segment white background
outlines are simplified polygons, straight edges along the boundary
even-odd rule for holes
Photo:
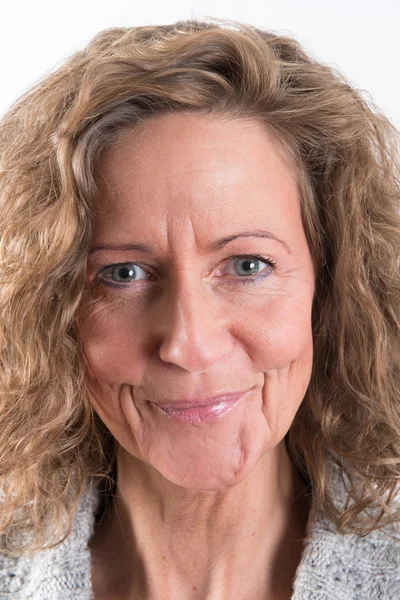
[[[246,22],[259,27],[291,35],[297,39],[317,58],[340,69],[356,87],[370,94],[374,102],[400,129],[400,0],[261,0],[257,2],[250,0],[139,0],[0,0],[0,116],[28,88],[37,80],[60,64],[73,52],[81,48],[99,31],[108,27],[171,23],[180,19],[208,17],[224,17]]]

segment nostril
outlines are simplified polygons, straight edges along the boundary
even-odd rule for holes
[[[198,332],[192,332],[192,335],[175,335],[171,334],[168,338],[164,338],[159,345],[159,357],[165,363],[173,364],[192,372],[203,372],[222,361],[231,354],[233,345],[229,332],[216,328],[212,330],[208,328]]]
[[[176,365],[191,372],[202,372],[223,360],[226,356],[231,354],[233,345],[230,332],[220,312],[220,306],[215,304],[215,300],[201,285],[196,287],[190,282],[184,282],[180,281],[180,285],[174,288],[168,299],[168,307],[164,302],[162,315],[162,319],[156,321],[159,339],[158,354],[162,362]],[[161,304],[158,308],[161,312]]]

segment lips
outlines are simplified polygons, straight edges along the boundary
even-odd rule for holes
[[[190,401],[182,401],[171,403],[151,403],[156,409],[160,411],[166,416],[180,423],[187,424],[193,424],[210,423],[220,419],[228,413],[241,399],[246,392],[241,391],[227,394],[222,394],[213,397],[197,399],[193,399]]]

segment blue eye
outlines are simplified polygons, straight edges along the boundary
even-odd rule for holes
[[[235,260],[236,265],[239,264],[239,268],[236,269],[237,274],[242,275],[248,276],[250,275],[254,275],[259,272],[260,268],[259,262],[264,262],[255,257],[243,257]]]
[[[148,273],[138,265],[134,263],[124,263],[110,266],[106,268],[101,271],[100,276],[106,279],[111,280],[110,285],[114,285],[111,282],[123,283],[129,283],[133,281],[147,279],[148,277]]]
[[[243,284],[251,283],[255,284],[265,277],[269,276],[275,270],[276,264],[272,259],[263,258],[258,256],[232,256],[232,260],[235,267],[235,274],[241,275],[240,279],[240,283],[245,283]],[[260,266],[260,263],[266,266],[264,267]],[[255,278],[254,275],[258,275]]]

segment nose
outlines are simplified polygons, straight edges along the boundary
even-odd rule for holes
[[[164,363],[172,363],[188,371],[195,373],[203,372],[223,360],[231,354],[234,342],[226,322],[221,314],[220,299],[216,298],[212,291],[203,284],[192,281],[184,281],[177,285],[171,290],[165,303],[161,303],[160,310],[162,316],[161,325],[161,341],[159,347],[159,356]]]

